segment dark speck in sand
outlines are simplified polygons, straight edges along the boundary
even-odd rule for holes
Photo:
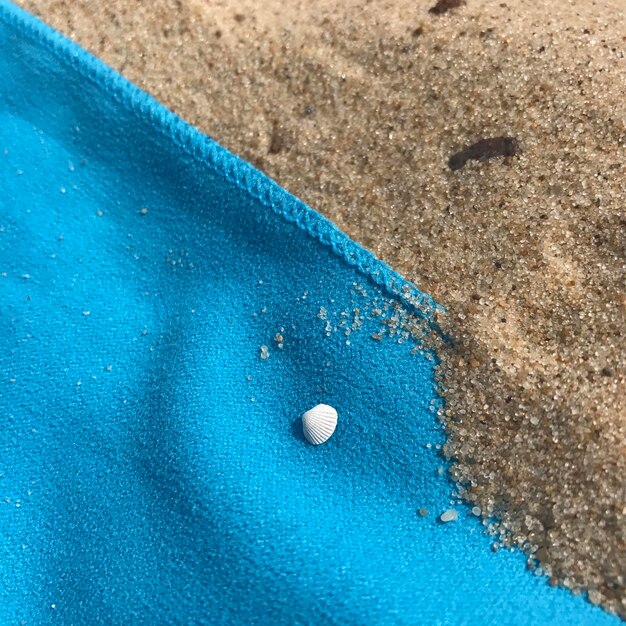
[[[268,151],[271,154],[278,154],[286,149],[286,140],[285,136],[280,127],[279,123],[275,122],[273,125],[272,130],[270,144]]]
[[[457,8],[465,4],[465,0],[439,0],[434,6],[429,9],[429,13],[436,15],[441,15],[449,11],[449,10]]]
[[[474,160],[483,161],[500,156],[511,157],[519,153],[519,146],[517,140],[512,137],[498,137],[482,139],[462,150],[452,155],[448,161],[449,168],[453,171],[463,168],[469,160]]]
[[[234,17],[235,21],[242,23],[245,19],[245,16],[242,14],[235,14]]]

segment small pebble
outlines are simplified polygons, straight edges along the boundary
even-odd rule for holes
[[[450,509],[446,511],[440,516],[440,520],[445,523],[456,521],[458,518],[458,512],[454,509]]]

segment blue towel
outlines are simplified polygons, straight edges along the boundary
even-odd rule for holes
[[[438,333],[429,312],[437,306],[325,220],[254,169],[203,136],[84,51],[5,0],[0,0],[0,624],[344,624],[377,625],[615,624],[618,620],[525,570],[523,555],[503,550],[494,554],[480,521],[458,502],[459,520],[443,525],[436,517],[451,506],[451,485],[438,449],[445,439],[437,419],[433,353],[388,332],[377,342],[381,324],[373,307],[392,317],[394,292],[410,296],[429,333]],[[303,439],[298,417],[320,401],[338,408],[340,425],[328,443],[315,448]]]

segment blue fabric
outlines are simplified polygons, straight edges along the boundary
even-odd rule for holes
[[[450,506],[451,483],[436,470],[443,464],[435,448],[444,438],[430,403],[437,401],[429,353],[411,354],[410,344],[370,338],[377,325],[369,319],[357,333],[327,333],[318,312],[324,306],[331,317],[363,305],[359,284],[380,301],[391,296],[387,285],[406,286],[403,280],[270,180],[192,129],[92,57],[6,1],[0,0],[0,624],[614,624],[618,620],[527,571],[520,553],[493,552],[479,521],[461,505],[459,521],[445,525],[434,518]],[[304,442],[297,421],[301,413],[320,401],[334,405],[341,415],[338,430],[329,442],[317,448]],[[258,356],[263,343],[271,350],[267,361]],[[278,331],[285,339],[281,350],[272,339]],[[415,513],[422,506],[431,511],[425,519]]]

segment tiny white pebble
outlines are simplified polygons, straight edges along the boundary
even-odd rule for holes
[[[144,216],[148,213],[148,209],[144,207],[145,208],[141,208],[140,213],[143,217]]]
[[[480,507],[476,506],[474,506],[471,510],[472,514],[478,517],[481,515],[481,511]]]
[[[458,518],[458,512],[454,509],[450,509],[446,511],[440,516],[440,520],[445,523],[456,521]]]
[[[265,360],[269,358],[269,353],[267,345],[263,344],[260,349],[260,359]]]
[[[84,315],[82,316],[88,316],[90,315],[90,311],[88,310],[84,310],[82,314]]]
[[[66,193],[66,189],[63,187],[60,188],[60,193],[64,194]]]

